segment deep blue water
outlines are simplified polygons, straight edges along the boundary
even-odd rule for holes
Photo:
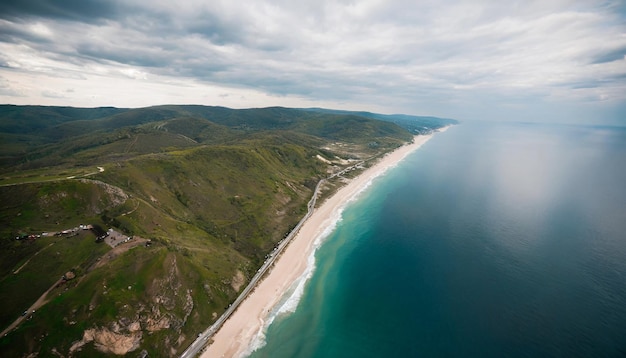
[[[316,271],[308,282],[295,313],[279,316],[267,330],[267,344],[252,357],[603,357],[626,356],[626,128],[523,124],[465,123],[439,134],[378,180],[343,212],[343,219],[316,253]]]

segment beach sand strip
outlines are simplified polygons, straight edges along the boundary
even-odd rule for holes
[[[386,155],[376,163],[351,180],[325,201],[313,213],[277,260],[269,273],[257,286],[212,338],[212,342],[201,355],[202,358],[227,357],[239,357],[246,354],[253,339],[264,327],[264,323],[268,314],[290,288],[303,274],[307,267],[308,257],[314,253],[316,241],[332,223],[345,205],[352,200],[370,184],[372,180],[397,164],[409,154],[417,149],[429,140],[434,134],[414,136],[414,142],[401,147]]]

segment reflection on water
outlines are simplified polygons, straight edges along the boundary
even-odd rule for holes
[[[539,240],[555,237],[553,230],[562,231],[561,237],[574,228],[584,231],[576,234],[596,236],[596,240],[605,233],[611,237],[619,237],[618,233],[623,230],[626,216],[626,131],[575,127],[545,127],[534,125],[520,126],[497,126],[488,128],[480,126],[474,129],[484,134],[475,134],[473,140],[479,140],[487,134],[493,140],[481,142],[480,150],[472,155],[467,155],[469,169],[465,184],[469,206],[474,204],[470,196],[480,194],[479,198],[490,221],[488,227],[492,232],[489,236],[513,250],[520,250],[541,248]]]

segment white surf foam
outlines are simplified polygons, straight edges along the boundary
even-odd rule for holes
[[[274,307],[271,310],[262,322],[261,327],[242,356],[247,357],[255,351],[263,347],[266,343],[266,333],[268,328],[274,321],[278,317],[286,315],[295,312],[302,297],[307,283],[314,273],[316,266],[315,255],[318,249],[324,241],[335,229],[342,219],[343,205],[326,223],[324,231],[314,239],[313,249],[311,253],[307,258],[307,264],[305,269],[301,276],[296,279]]]
[[[266,333],[269,326],[273,323],[276,318],[295,312],[302,297],[307,283],[314,273],[316,266],[315,254],[325,240],[335,229],[342,219],[342,215],[344,210],[349,204],[353,202],[367,189],[372,185],[374,181],[385,173],[390,169],[395,167],[413,151],[406,153],[398,160],[391,164],[380,168],[375,172],[369,175],[369,179],[353,192],[353,194],[341,205],[336,209],[328,220],[324,222],[325,230],[314,239],[313,249],[307,260],[307,264],[306,268],[300,277],[294,281],[290,287],[262,321],[259,330],[241,357],[248,357],[255,351],[266,345]]]

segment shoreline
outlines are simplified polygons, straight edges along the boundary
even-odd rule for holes
[[[313,268],[309,260],[314,254],[321,240],[332,232],[345,206],[354,199],[370,185],[372,181],[403,160],[406,156],[419,148],[436,133],[415,136],[413,142],[398,148],[392,152],[388,153],[371,167],[359,174],[322,203],[304,223],[299,231],[280,256],[264,279],[258,283],[256,287],[222,326],[212,337],[212,343],[206,347],[200,357],[204,358],[215,357],[239,357],[251,353],[258,344],[257,340],[263,337],[267,318],[272,322],[274,317],[268,317],[288,292],[293,292],[296,285],[301,285],[308,280]],[[444,132],[448,127],[443,127],[438,132]]]

